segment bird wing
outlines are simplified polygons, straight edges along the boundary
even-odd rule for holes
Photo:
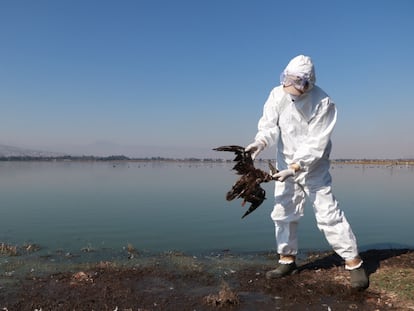
[[[260,184],[263,182],[267,182],[273,179],[272,175],[254,167],[254,163],[250,152],[245,150],[245,148],[237,145],[229,145],[215,148],[212,150],[234,152],[237,156],[233,159],[236,163],[233,168],[240,177],[228,192],[226,196],[226,200],[230,201],[236,198],[243,198],[242,207],[247,202],[251,203],[250,207],[242,217],[243,218],[252,212],[258,207],[260,206],[265,199],[265,190],[261,188]],[[268,163],[273,174],[276,170],[270,162]]]

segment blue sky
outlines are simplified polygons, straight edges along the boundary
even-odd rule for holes
[[[339,118],[333,138],[333,158],[350,157],[387,158],[414,157],[414,106],[411,81],[414,70],[414,2],[409,0],[385,1],[358,1],[182,0],[109,1],[99,0],[33,1],[1,0],[0,8],[0,144],[65,152],[125,154],[132,156],[148,156],[155,155],[179,157],[211,155],[210,148],[226,144],[248,145],[253,139],[264,102],[272,88],[279,83],[279,75],[290,59],[299,54],[310,55],[315,63],[317,82],[333,99],[338,106]]]

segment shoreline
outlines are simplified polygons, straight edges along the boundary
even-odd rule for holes
[[[73,260],[63,263],[50,257],[19,259],[15,262],[9,257],[0,256],[1,263],[0,282],[0,309],[9,311],[16,310],[26,311],[41,310],[162,310],[203,310],[207,311],[222,310],[301,310],[350,310],[412,310],[414,303],[412,292],[414,281],[414,271],[412,264],[414,257],[414,249],[390,249],[378,250],[372,249],[361,253],[366,270],[370,276],[371,282],[369,289],[363,292],[354,292],[349,285],[349,272],[344,270],[342,260],[332,252],[313,252],[298,262],[299,273],[279,280],[267,280],[264,276],[266,271],[274,268],[278,256],[273,253],[251,254],[247,257],[226,252],[207,257],[190,256],[177,252],[169,252],[156,257],[146,257],[137,252],[129,258],[125,256],[121,261],[110,260],[80,263]],[[24,268],[23,273],[16,272],[19,266]],[[125,251],[124,255],[134,253],[131,249]]]
[[[91,156],[64,156],[50,157],[14,156],[0,156],[0,162],[111,162],[121,163],[136,162],[162,162],[195,163],[232,163],[234,159],[220,158],[175,158],[155,157],[135,158],[131,158],[121,155],[107,156],[103,157]],[[403,158],[399,159],[330,159],[332,165],[367,165],[390,166],[414,166],[414,159],[406,159]],[[258,158],[256,162],[261,163],[274,162],[274,159],[268,159]]]

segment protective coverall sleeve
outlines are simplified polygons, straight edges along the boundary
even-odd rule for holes
[[[278,138],[280,129],[279,131],[278,121],[279,115],[278,111],[277,106],[280,102],[275,95],[274,89],[270,94],[267,100],[264,105],[263,114],[258,123],[258,131],[254,139],[263,142],[266,146],[270,146],[275,144]]]
[[[293,159],[293,163],[296,163],[300,165],[301,169],[306,169],[323,157],[330,143],[330,138],[336,122],[337,116],[337,112],[335,104],[331,102],[329,98],[325,98],[321,103],[317,112],[313,119],[310,121],[308,129],[308,134],[306,139],[300,146],[295,153]]]

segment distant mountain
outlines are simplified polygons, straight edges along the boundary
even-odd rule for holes
[[[0,143],[0,157],[51,157],[62,156],[65,154],[55,152],[51,152],[43,151],[28,149],[17,147],[6,145],[1,145]]]

